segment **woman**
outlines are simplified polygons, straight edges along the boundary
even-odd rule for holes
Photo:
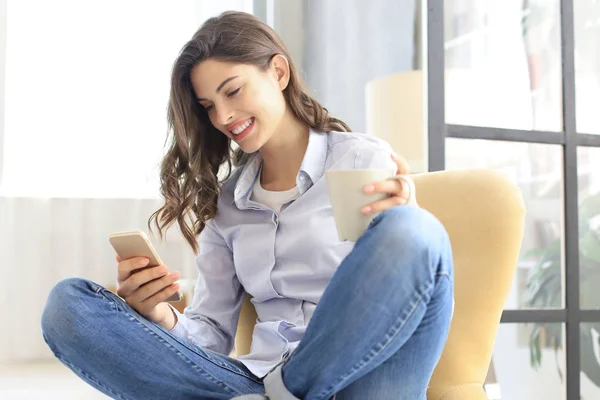
[[[349,133],[349,128],[308,95],[286,49],[275,32],[250,14],[228,12],[208,20],[185,46],[174,64],[168,116],[173,138],[160,172],[165,205],[151,217],[161,232],[176,220],[186,240],[197,254],[198,279],[192,303],[182,315],[163,301],[178,290],[178,273],[161,266],[130,273],[148,261],[139,257],[118,262],[119,297],[87,279],[72,278],[59,282],[51,292],[42,320],[44,338],[57,357],[87,382],[108,395],[121,399],[330,399],[424,399],[427,385],[445,342],[452,311],[452,258],[447,234],[436,218],[415,206],[403,205],[411,195],[399,181],[376,182],[365,188],[366,193],[387,192],[391,196],[364,207],[363,213],[379,213],[357,243],[338,241],[323,171],[333,168],[393,168],[406,175],[406,164],[383,142],[371,136]],[[244,291],[251,295],[258,314],[250,355],[229,358]],[[240,166],[222,182],[217,173],[234,162]],[[232,141],[240,148],[231,151]]]

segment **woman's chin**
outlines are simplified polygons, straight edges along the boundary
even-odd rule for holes
[[[256,146],[252,144],[245,145],[247,144],[243,144],[239,146],[243,152],[247,154],[251,154],[256,152],[261,148],[258,146]]]
[[[258,135],[253,134],[252,136],[249,136],[240,142],[239,141],[238,145],[242,150],[244,153],[248,153],[249,154],[254,153],[259,150],[262,146],[261,140],[257,140]]]

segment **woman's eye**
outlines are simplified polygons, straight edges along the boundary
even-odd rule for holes
[[[212,105],[204,107],[205,111],[207,111],[207,112],[212,110],[214,107],[214,105]]]
[[[227,97],[232,97],[236,95],[240,90],[242,88],[237,88],[239,89],[234,90],[227,94]]]

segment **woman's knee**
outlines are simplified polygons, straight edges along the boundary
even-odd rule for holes
[[[427,264],[431,273],[439,275],[452,275],[452,259],[450,241],[447,233],[441,222],[427,210],[412,206],[397,206],[384,211],[374,219],[365,235],[370,237],[367,245],[374,256],[378,256],[397,261],[393,263],[385,263],[389,266],[400,265],[404,275],[407,271],[407,265],[411,265],[424,272],[423,263]]]
[[[73,335],[75,330],[82,323],[81,318],[85,313],[85,304],[93,293],[92,283],[86,279],[80,278],[68,278],[60,281],[51,289],[45,306],[42,315],[41,322],[43,335],[48,339]]]
[[[370,233],[379,237],[381,241],[392,242],[396,244],[395,248],[407,246],[411,248],[441,244],[448,240],[447,232],[439,220],[428,211],[419,207],[409,206],[396,206],[381,212],[373,221],[369,228]]]

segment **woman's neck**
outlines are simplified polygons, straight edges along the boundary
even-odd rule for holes
[[[296,184],[296,178],[298,173],[308,145],[309,131],[288,109],[283,119],[277,132],[274,132],[273,136],[259,151],[261,154],[263,161],[261,176],[261,184],[264,189],[278,191],[287,190],[293,188]]]

